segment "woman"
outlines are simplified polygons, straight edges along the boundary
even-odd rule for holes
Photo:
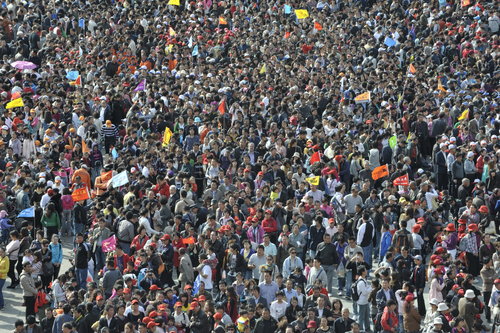
[[[59,242],[59,236],[55,234],[53,235],[52,236],[51,241],[48,248],[52,255],[51,260],[54,270],[52,279],[56,279],[59,275],[60,270],[63,257],[62,246]]]
[[[227,299],[225,307],[225,311],[231,318],[234,323],[238,318],[238,297],[234,288],[235,287],[229,286],[226,291],[226,295]]]
[[[434,268],[434,276],[432,279],[429,292],[429,298],[432,299],[434,298],[441,302],[443,301],[443,296],[442,291],[445,286],[443,275],[444,271],[440,268],[436,268],[435,270]]]
[[[57,234],[59,230],[60,226],[60,220],[59,215],[56,211],[55,205],[51,202],[47,206],[43,215],[40,222],[46,228],[47,238],[47,239],[51,239],[52,235]]]
[[[56,280],[55,279],[52,285],[54,299],[53,300],[53,307],[58,308],[61,303],[65,303],[67,301],[66,294],[64,287],[66,282],[67,282],[67,277],[65,274],[61,274]]]
[[[413,294],[408,294],[405,298],[403,318],[404,324],[404,328],[405,332],[412,333],[418,333],[420,329],[421,316],[419,313],[417,308],[413,305],[414,299]]]
[[[0,310],[3,310],[4,308],[3,287],[5,283],[8,271],[9,271],[9,259],[7,255],[6,257],[6,253],[5,248],[1,247],[0,248]]]
[[[285,312],[285,316],[287,317],[288,322],[292,322],[295,321],[298,316],[298,315],[302,310],[302,308],[298,305],[298,301],[297,297],[293,296],[290,301],[290,305],[287,308]]]
[[[245,280],[251,279],[252,275],[252,270],[248,268],[248,263],[250,256],[256,252],[252,249],[250,241],[244,239],[243,243],[243,247],[240,251],[240,253],[243,257],[245,261],[246,265],[246,269],[244,273],[244,276]]]
[[[15,272],[15,267],[18,259],[20,247],[19,234],[16,230],[12,230],[10,234],[11,241],[9,243],[6,248],[6,254],[9,259],[9,268],[7,276],[11,279],[11,285],[6,288],[12,289],[16,288],[17,285],[19,285],[19,281],[16,277]]]
[[[139,310],[139,303],[137,299],[133,299],[131,302],[131,310],[128,314],[127,317],[127,321],[134,324],[135,328],[139,327],[138,326],[138,323],[141,322],[144,317],[144,313]]]
[[[42,265],[41,276],[42,284],[44,289],[48,287],[54,275],[54,266],[52,262],[52,253],[49,248],[49,241],[44,239],[42,242],[42,249],[36,253],[40,253],[42,257],[41,259]]]
[[[138,235],[133,238],[131,245],[131,251],[133,250],[132,254],[143,249],[146,243],[149,239],[146,232],[146,228],[142,225],[140,225],[138,229]]]
[[[328,325],[328,321],[326,317],[322,317],[320,321],[320,325],[316,331],[316,333],[328,333],[332,332],[331,326],[330,328]]]
[[[382,331],[384,333],[395,333],[399,323],[398,318],[398,317],[395,311],[397,304],[395,300],[391,299],[387,301],[387,305],[384,309],[381,319],[381,323]]]
[[[331,309],[333,319],[335,320],[341,317],[342,315],[343,305],[340,299],[334,299],[332,302],[332,311]]]

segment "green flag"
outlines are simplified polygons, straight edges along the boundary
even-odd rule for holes
[[[393,136],[389,139],[389,146],[392,148],[390,149],[394,149],[395,146],[396,148],[397,142],[397,138],[395,135]]]

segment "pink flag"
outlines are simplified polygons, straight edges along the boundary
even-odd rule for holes
[[[146,80],[147,79],[143,79],[137,86],[134,90],[134,92],[143,91],[145,90]]]
[[[209,10],[210,9],[212,5],[212,1],[210,0],[204,0],[204,8],[205,10]]]
[[[115,250],[116,248],[116,244],[117,240],[115,236],[114,235],[102,241],[102,251],[105,252],[111,252]]]

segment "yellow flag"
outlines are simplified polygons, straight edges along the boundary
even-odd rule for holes
[[[264,63],[260,70],[259,74],[263,74],[267,72],[267,68],[265,63]]]
[[[6,109],[9,109],[17,107],[23,107],[24,105],[22,98],[18,98],[16,99],[11,101],[6,105]]]
[[[297,19],[304,19],[308,17],[309,17],[309,15],[308,10],[304,9],[296,9],[295,12]]]
[[[357,104],[362,103],[366,103],[371,101],[371,93],[369,92],[365,92],[355,97],[355,103]]]
[[[173,44],[169,44],[165,49],[165,53],[168,54],[172,51],[174,45]]]
[[[314,176],[316,177],[312,177],[306,178],[306,180],[307,182],[312,185],[317,185],[315,186],[319,185],[320,179],[320,177],[318,176]]]
[[[180,6],[180,0],[169,0],[168,5],[171,5]]]
[[[164,147],[168,145],[170,141],[172,136],[172,132],[168,126],[167,126],[164,133],[164,136],[162,144]]]
[[[462,120],[468,118],[469,110],[470,109],[466,109],[466,110],[462,112],[462,113],[458,118],[458,120]]]
[[[171,27],[169,27],[169,35],[171,36],[175,36],[176,34],[175,30]]]

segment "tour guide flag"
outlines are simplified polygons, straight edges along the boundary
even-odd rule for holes
[[[117,240],[115,235],[112,236],[102,241],[102,251],[108,253],[106,252],[111,252],[115,250],[116,248],[116,246]]]
[[[146,79],[143,79],[137,86],[134,90],[134,92],[143,91],[145,90],[146,83]]]
[[[416,69],[413,64],[410,64],[409,67],[409,69],[408,69],[411,74],[415,74],[416,73]]]
[[[304,19],[308,17],[309,17],[309,15],[308,10],[304,9],[296,9],[295,12],[297,19]]]
[[[389,172],[387,164],[375,168],[372,172],[372,176],[373,180],[377,180],[381,178],[385,177],[389,175]]]
[[[312,177],[306,178],[306,180],[307,182],[312,185],[317,185],[315,186],[319,185],[320,179],[320,177],[318,176],[314,176],[316,177]]]
[[[310,165],[312,165],[317,162],[320,162],[321,159],[320,154],[318,151],[312,154],[309,163],[310,161]]]
[[[180,0],[169,0],[168,5],[171,5],[180,6]]]
[[[165,129],[163,140],[162,144],[164,148],[165,147],[168,146],[168,145],[170,141],[172,136],[172,132],[168,126]]]
[[[5,108],[7,109],[11,109],[17,107],[24,107],[23,99],[22,98],[18,98],[14,100],[13,100],[8,103],[7,104]]]
[[[221,115],[224,115],[226,110],[226,104],[225,100],[222,100],[218,107],[218,111],[219,111]]]
[[[404,174],[406,175],[403,175],[394,179],[393,184],[395,186],[409,186],[409,178],[408,174]]]
[[[470,109],[466,109],[466,110],[462,112],[462,114],[456,119],[461,120],[466,119],[468,118],[469,110]]]
[[[74,190],[72,194],[71,195],[73,199],[75,202],[82,201],[86,200],[90,198],[90,195],[87,187],[86,186],[75,190]]]
[[[363,103],[367,103],[371,101],[371,93],[369,92],[365,92],[355,97],[355,102],[356,104]]]

